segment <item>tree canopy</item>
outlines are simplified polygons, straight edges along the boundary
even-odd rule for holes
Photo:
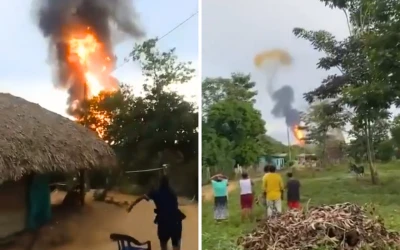
[[[250,165],[256,162],[261,153],[259,145],[261,140],[259,136],[265,134],[265,122],[262,120],[260,111],[254,109],[254,97],[257,93],[253,90],[255,83],[251,81],[251,76],[238,73],[233,73],[230,78],[206,78],[203,82],[202,86],[203,104],[203,146],[206,150],[203,153],[204,164],[217,168],[233,169],[234,164],[245,165]],[[225,155],[223,162],[219,161],[208,149],[212,148],[220,155]]]
[[[298,37],[309,41],[315,50],[324,52],[324,56],[317,62],[317,68],[327,70],[336,70],[336,72],[327,76],[319,87],[303,95],[309,103],[319,100],[330,100],[335,108],[333,113],[337,114],[347,109],[353,112],[348,121],[352,126],[350,133],[353,139],[349,146],[353,146],[352,154],[360,156],[365,155],[368,160],[371,173],[372,182],[377,184],[377,172],[373,163],[375,158],[378,154],[378,150],[388,145],[388,120],[390,116],[388,110],[393,103],[397,105],[399,98],[399,90],[398,77],[400,73],[398,69],[399,49],[397,45],[398,35],[396,29],[400,27],[400,2],[393,0],[320,0],[330,7],[342,10],[348,24],[349,36],[342,40],[337,39],[327,31],[310,31],[300,28],[294,28],[293,33]],[[364,145],[362,152],[355,153],[355,149],[360,150],[360,145]]]
[[[321,162],[322,167],[326,165],[330,160],[327,153],[327,149],[329,142],[331,145],[333,140],[337,140],[337,138],[333,138],[328,132],[335,129],[342,130],[345,125],[349,115],[347,111],[341,110],[341,111],[336,107],[337,103],[327,100],[325,100],[319,103],[313,103],[306,112],[302,115],[302,119],[307,129],[307,138],[306,143],[311,144],[318,146],[318,156]],[[338,141],[339,144],[344,142]]]
[[[187,101],[181,95],[166,88],[172,84],[178,84],[190,81],[194,74],[194,69],[190,68],[190,63],[179,62],[174,49],[161,53],[157,48],[157,39],[151,39],[136,45],[130,55],[133,61],[139,64],[144,78],[143,87],[144,91],[142,95],[135,95],[131,86],[121,83],[119,91],[111,93],[103,93],[87,102],[85,114],[80,121],[84,125],[96,130],[110,145],[116,152],[120,165],[124,171],[133,170],[143,170],[157,168],[164,164],[170,164],[171,178],[181,191],[189,191],[192,195],[197,193],[198,137],[198,113],[194,104]],[[143,185],[147,185],[152,174],[148,172],[138,174],[132,178]]]
[[[287,147],[281,143],[266,135],[266,125],[259,110],[254,107],[255,100],[254,98],[258,93],[254,90],[255,84],[251,79],[251,75],[239,73],[233,73],[230,78],[205,78],[202,84],[203,116],[202,136],[203,154],[203,166],[212,168],[213,172],[219,172],[232,173],[235,165],[246,166],[250,166],[258,163],[259,157],[273,153],[281,153],[287,151]]]

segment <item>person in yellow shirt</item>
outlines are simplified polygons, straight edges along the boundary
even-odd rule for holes
[[[281,213],[282,211],[282,199],[284,186],[282,178],[280,174],[276,172],[276,167],[272,165],[269,168],[269,173],[263,177],[263,189],[265,194],[267,207],[267,216],[275,215],[277,213]]]

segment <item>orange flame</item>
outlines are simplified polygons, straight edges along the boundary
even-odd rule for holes
[[[76,30],[69,32],[67,41],[68,49],[68,62],[71,67],[77,74],[80,77],[83,84],[82,89],[85,89],[85,98],[91,99],[97,96],[102,92],[114,92],[118,90],[118,83],[111,78],[112,67],[113,65],[110,57],[113,55],[109,55],[105,47],[97,38],[88,26],[82,33]],[[104,136],[104,131],[100,128],[93,126],[92,129],[96,130],[100,137]],[[97,120],[102,121],[106,120],[105,114],[95,114]],[[75,103],[71,108],[78,107],[79,103]]]
[[[296,140],[296,143],[300,145],[304,145],[304,137],[305,139],[304,133],[301,129],[300,130],[298,125],[295,125],[292,129],[294,135]]]

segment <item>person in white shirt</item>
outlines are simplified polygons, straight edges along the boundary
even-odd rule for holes
[[[253,182],[249,177],[247,173],[243,172],[242,177],[239,181],[240,191],[241,214],[241,218],[243,222],[247,217],[251,222],[253,219],[252,211],[253,205],[254,196],[253,193],[253,187],[254,183]]]

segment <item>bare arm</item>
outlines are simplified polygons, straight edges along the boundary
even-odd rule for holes
[[[254,184],[253,180],[251,180],[252,192],[253,195],[255,195]]]
[[[128,207],[127,212],[130,212],[133,208],[135,206],[139,203],[144,200],[147,200],[148,202],[149,198],[147,195],[144,195],[138,198]]]
[[[281,192],[283,192],[285,188],[285,186],[283,182],[283,180],[280,176],[280,186]]]
[[[262,180],[262,191],[264,192],[262,192],[265,198],[266,194],[266,190],[267,182],[265,174]]]
[[[228,179],[228,177],[224,175],[220,174],[217,174],[215,175],[210,178],[211,180],[215,180],[219,178],[226,179]]]
[[[221,174],[217,174],[215,175],[210,178],[211,180],[215,180],[219,178],[221,178]]]
[[[215,175],[211,177],[210,180],[212,181],[217,179],[218,177],[218,175]]]

